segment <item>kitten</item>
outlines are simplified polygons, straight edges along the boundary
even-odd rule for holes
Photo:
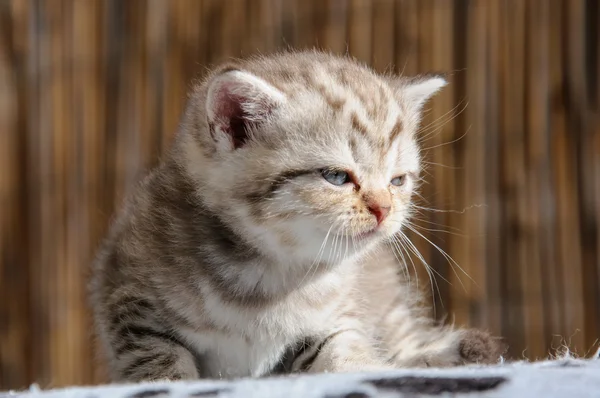
[[[257,376],[294,372],[347,372],[418,366],[448,366],[473,362],[490,363],[499,360],[501,345],[485,332],[437,326],[426,316],[417,294],[398,277],[400,266],[388,246],[411,213],[411,197],[419,176],[420,158],[416,137],[421,108],[430,97],[447,83],[439,75],[410,78],[379,75],[350,58],[309,51],[285,53],[240,61],[216,68],[192,93],[173,147],[159,166],[144,179],[117,218],[95,261],[91,295],[98,335],[106,353],[113,381]]]

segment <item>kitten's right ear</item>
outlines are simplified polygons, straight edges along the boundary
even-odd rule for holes
[[[264,80],[248,72],[229,69],[214,77],[209,84],[206,104],[206,108],[211,135],[221,148],[232,150],[240,148],[250,139],[252,128],[264,121],[271,115],[272,111],[285,102],[285,97],[283,93]]]

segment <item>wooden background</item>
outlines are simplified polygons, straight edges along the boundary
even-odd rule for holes
[[[565,343],[582,355],[594,348],[600,335],[600,82],[599,78],[600,10],[597,0],[381,0],[375,1],[313,0],[97,0],[0,0],[0,389],[19,388],[37,380],[43,387],[102,382],[101,366],[96,365],[85,293],[86,272],[98,240],[106,230],[113,211],[142,170],[154,164],[174,133],[191,81],[212,64],[233,56],[270,52],[286,47],[318,46],[341,54],[347,51],[381,71],[390,68],[409,74],[434,70],[452,72],[451,85],[434,101],[424,123],[424,144],[430,164],[423,205],[422,223],[424,235],[449,253],[473,279],[454,271],[441,254],[417,236],[414,241],[438,274],[439,293],[435,299],[438,317],[449,311],[455,323],[485,327],[508,338],[512,358],[540,358]]]

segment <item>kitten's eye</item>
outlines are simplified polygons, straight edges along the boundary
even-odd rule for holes
[[[395,186],[401,186],[405,183],[406,179],[406,175],[402,175],[396,177],[391,180],[391,184]]]
[[[339,186],[343,185],[343,184],[351,182],[350,176],[347,172],[339,170],[324,169],[320,172],[325,180],[334,185]]]

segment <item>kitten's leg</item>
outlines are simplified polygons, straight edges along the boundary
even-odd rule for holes
[[[449,328],[433,328],[419,335],[405,336],[395,342],[390,351],[392,361],[399,367],[444,367],[471,364],[493,364],[498,362],[505,349],[504,345],[488,333],[474,329],[466,329],[453,330]]]
[[[387,351],[385,357],[394,362],[397,367],[432,366],[451,366],[470,363],[493,363],[498,362],[505,348],[499,340],[486,333],[474,330],[457,330],[436,325],[426,310],[428,305],[421,300],[421,292],[399,276],[398,260],[391,249],[383,249],[378,254],[377,261],[366,261],[363,265],[364,273],[361,277],[358,289],[368,300],[363,316],[371,320],[376,329],[374,334],[381,338],[383,348]]]
[[[149,301],[143,298],[122,297],[115,301],[105,329],[104,339],[108,346],[112,357],[110,362],[111,372],[115,381],[127,381],[131,382],[157,380],[199,379],[199,376],[193,355],[178,339],[163,326],[154,320],[155,308]]]
[[[434,325],[430,319],[407,307],[400,304],[396,306],[386,318],[384,326],[385,333],[384,338],[386,344],[389,348],[389,359],[399,367],[441,367],[462,365],[471,363],[486,364],[497,363],[506,349],[505,345],[498,339],[483,331],[472,329],[456,329]]]
[[[320,344],[314,348],[312,355],[307,355],[312,361],[309,368],[299,369],[317,373],[326,372],[354,372],[384,370],[394,369],[391,363],[387,363],[379,354],[375,346],[366,335],[359,330],[355,329],[341,329],[331,334],[320,342]]]

